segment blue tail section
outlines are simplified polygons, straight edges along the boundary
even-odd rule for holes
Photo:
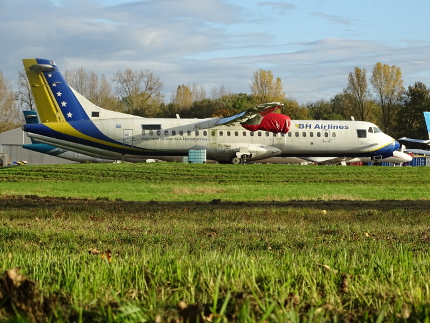
[[[423,112],[427,128],[427,129],[429,136],[429,140],[430,138],[430,112]]]

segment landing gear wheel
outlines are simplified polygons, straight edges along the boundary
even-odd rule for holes
[[[243,161],[242,158],[240,158],[235,156],[233,157],[232,157],[230,161],[231,161],[231,164],[237,164],[235,165],[242,164]]]

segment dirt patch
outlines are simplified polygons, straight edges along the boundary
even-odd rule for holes
[[[17,316],[17,314],[27,319],[31,322],[47,322],[49,318],[60,318],[67,319],[71,313],[65,313],[71,309],[65,296],[53,295],[43,295],[39,289],[37,283],[20,274],[20,269],[17,267],[5,271],[0,281],[0,303],[2,304],[0,312],[0,319]]]

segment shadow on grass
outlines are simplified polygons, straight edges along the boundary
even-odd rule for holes
[[[47,208],[54,207],[56,208],[61,207],[82,206],[90,204],[95,207],[100,206],[119,206],[131,209],[148,209],[161,207],[166,208],[185,208],[193,206],[199,206],[214,210],[221,210],[226,209],[230,210],[235,208],[239,209],[257,207],[284,208],[306,208],[326,210],[359,210],[364,209],[387,210],[393,209],[426,210],[430,209],[430,200],[373,200],[369,201],[355,200],[301,200],[279,201],[224,201],[217,199],[208,202],[196,201],[136,201],[110,200],[106,198],[89,199],[84,197],[84,199],[59,197],[40,197],[36,195],[14,195],[10,196],[0,196],[0,206],[3,210],[20,208],[21,209],[31,208],[32,209],[40,207]]]

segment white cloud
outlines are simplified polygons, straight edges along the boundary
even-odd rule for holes
[[[354,22],[361,21],[361,17],[352,15],[346,19],[343,14],[326,15],[314,5],[303,9],[304,3],[294,5],[288,2],[256,2],[240,0],[223,1],[219,0],[157,0],[126,2],[119,0],[110,0],[109,6],[102,1],[90,0],[82,1],[56,0],[55,5],[49,0],[15,0],[0,3],[0,41],[2,45],[2,58],[0,69],[7,78],[14,82],[22,65],[21,58],[41,57],[55,60],[61,70],[83,67],[110,78],[116,71],[128,68],[153,70],[165,85],[166,91],[171,91],[181,84],[195,83],[206,87],[206,92],[210,93],[211,87],[223,85],[235,92],[250,92],[249,85],[253,74],[258,68],[271,69],[276,77],[281,77],[287,96],[295,98],[301,103],[323,98],[327,99],[342,91],[349,73],[355,66],[367,68],[369,74],[376,61],[401,67],[406,87],[418,80],[430,84],[430,38],[419,33],[377,38]],[[347,24],[357,32],[345,34],[344,28]],[[278,14],[289,13],[288,19],[279,19]],[[321,23],[321,18],[335,22],[331,24]],[[325,25],[330,25],[331,29],[325,30]],[[270,11],[277,14],[270,17]],[[310,5],[313,0],[305,3]]]

